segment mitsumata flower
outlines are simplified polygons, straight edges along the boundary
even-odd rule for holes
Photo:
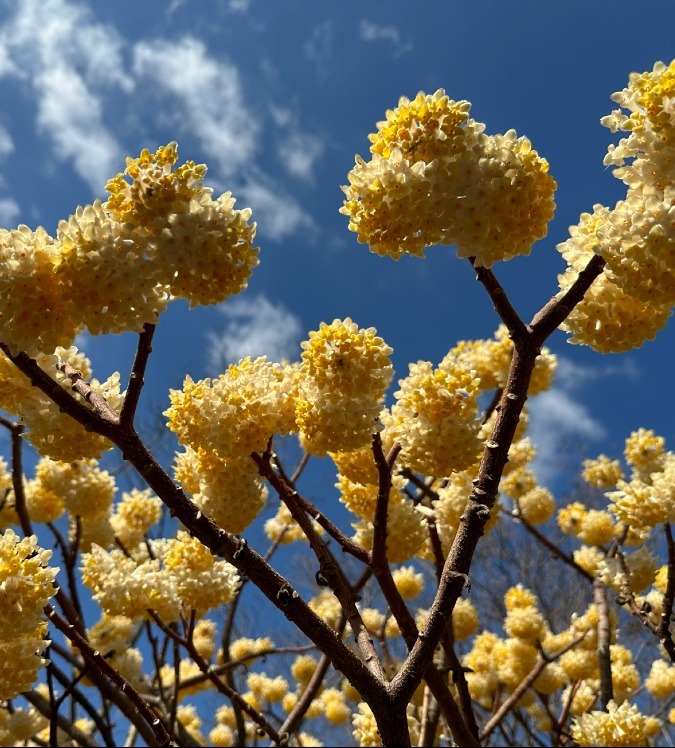
[[[450,100],[440,88],[432,96],[420,92],[413,101],[402,97],[397,108],[386,112],[386,121],[377,123],[378,133],[370,135],[372,158],[369,162],[357,156],[355,166],[348,175],[350,184],[343,188],[347,199],[340,211],[350,218],[349,228],[357,233],[359,242],[369,244],[372,252],[398,259],[405,253],[422,257],[425,249],[434,244],[456,245],[459,257],[475,257],[475,265],[490,267],[494,262],[529,253],[533,244],[545,235],[554,211],[553,193],[557,185],[548,173],[548,163],[533,150],[527,137],[518,138],[512,129],[503,135],[489,136],[483,133],[485,126],[468,117],[469,102]]]
[[[302,444],[308,452],[323,456],[328,452],[351,452],[369,444],[373,434],[380,429],[379,418],[385,394],[393,375],[393,368],[389,357],[393,351],[376,333],[375,328],[360,329],[349,317],[344,320],[335,319],[331,324],[322,323],[319,330],[310,332],[308,340],[302,343],[303,353],[299,373],[300,381],[295,414]]]

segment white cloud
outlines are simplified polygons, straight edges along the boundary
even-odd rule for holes
[[[310,181],[312,180],[315,162],[323,154],[324,144],[318,137],[296,132],[290,135],[278,145],[278,156],[288,173],[294,176]]]
[[[103,98],[94,92],[94,88],[119,87],[128,92],[134,83],[125,73],[121,53],[122,42],[113,27],[92,21],[90,9],[85,5],[55,0],[26,0],[16,5],[16,12],[0,28],[0,73],[16,75],[32,85],[37,97],[38,127],[53,143],[55,155],[60,159],[70,161],[81,178],[89,184],[95,193],[100,193],[105,182],[111,175],[113,164],[120,163],[122,150],[104,123]]]
[[[249,9],[250,4],[250,0],[229,0],[228,5],[228,9],[233,12],[246,13]]]
[[[252,181],[238,188],[236,193],[239,197],[237,207],[250,207],[253,211],[253,218],[258,224],[258,231],[271,239],[281,240],[303,229],[313,233],[317,230],[310,216],[301,208],[299,204],[284,191],[272,185],[267,186],[260,181]]]
[[[209,55],[204,44],[197,39],[186,37],[176,42],[157,40],[138,43],[134,50],[134,70],[137,75],[151,80],[157,88],[173,94],[181,104],[182,110],[178,121],[198,139],[204,152],[217,163],[222,173],[229,177],[250,163],[255,153],[260,126],[252,112],[248,110],[242,90],[237,68],[225,62],[219,61]]]
[[[359,35],[362,40],[370,42],[375,41],[385,41],[390,42],[393,46],[393,57],[400,57],[413,49],[413,43],[409,41],[403,43],[399,30],[394,26],[384,26],[362,19],[359,24]]]
[[[20,213],[20,209],[18,204],[15,200],[8,198],[0,199],[0,225],[3,227],[11,227],[15,225],[17,217]]]
[[[90,97],[86,84],[80,75],[70,67],[55,67],[35,77],[35,87],[39,94],[38,111],[38,127],[51,136],[56,154],[63,160],[71,161],[75,170],[84,181],[88,183],[94,193],[101,193],[105,184],[118,169],[121,159],[121,149],[116,140],[102,124],[103,115],[100,101],[95,97]]]
[[[270,361],[292,360],[298,358],[302,329],[299,318],[279,303],[276,307],[265,296],[261,295],[253,299],[234,298],[217,307],[228,321],[224,331],[219,333],[208,333],[209,342],[209,366],[214,374],[223,370],[225,366],[246,356],[257,357],[265,354]]]
[[[1,124],[0,126],[0,159],[4,158],[11,153],[14,149],[14,144],[10,134]]]
[[[320,79],[324,79],[328,77],[331,67],[331,61],[333,54],[333,22],[329,20],[321,23],[313,28],[309,37],[303,45],[304,56],[308,62],[312,64],[314,71]]]
[[[636,378],[638,374],[633,363],[629,359],[616,366],[584,367],[560,356],[553,388],[534,397],[528,402],[529,424],[528,431],[537,449],[537,455],[531,467],[544,485],[549,484],[563,473],[578,467],[579,455],[578,450],[583,450],[587,443],[607,437],[605,429],[580,400],[576,391],[592,380],[617,376]]]

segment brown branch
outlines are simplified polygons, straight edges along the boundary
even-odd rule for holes
[[[510,332],[512,337],[522,339],[527,333],[525,325],[509,301],[504,290],[497,280],[493,272],[489,268],[475,266],[475,257],[470,257],[469,260],[476,273],[477,278],[485,288],[493,303],[495,310]]]
[[[573,309],[583,298],[586,292],[595,280],[602,272],[606,262],[601,256],[596,254],[591,259],[583,270],[579,272],[577,279],[572,285],[562,296],[556,294],[533,318],[529,326],[537,344],[541,345],[550,335],[569,315]]]
[[[156,327],[156,324],[144,323],[143,330],[139,335],[139,340],[129,379],[124,401],[119,418],[122,427],[130,427],[133,423],[142,388],[144,384],[144,376],[150,354],[152,350],[152,341]]]
[[[402,447],[396,443],[385,457],[383,452],[381,439],[379,433],[375,433],[372,438],[372,450],[378,473],[378,492],[373,522],[373,543],[370,558],[370,564],[376,577],[378,577],[378,571],[388,566],[386,553],[387,523],[388,507],[391,488],[391,475],[394,463]]]
[[[204,675],[214,686],[221,693],[234,703],[244,712],[276,743],[280,744],[280,735],[264,716],[244,699],[241,694],[218,677],[211,665],[204,660],[193,643],[191,636],[183,636],[176,630],[162,621],[155,611],[149,610],[149,614],[162,631],[173,641],[178,645],[183,646]],[[175,678],[175,686],[177,693],[181,686],[179,678]]]
[[[662,610],[660,622],[657,630],[657,634],[668,654],[672,662],[675,662],[675,645],[670,630],[670,626],[673,607],[675,599],[675,544],[670,523],[664,524],[664,532],[666,537],[668,560],[668,571],[666,591],[663,596]]]
[[[481,742],[486,741],[494,730],[511,710],[522,696],[532,685],[536,679],[543,671],[547,665],[553,662],[569,650],[578,644],[585,637],[585,632],[553,654],[548,655],[539,646],[539,654],[537,662],[531,670],[509,696],[500,706],[485,725],[480,735]]]
[[[353,631],[356,643],[371,674],[381,685],[386,681],[384,670],[367,628],[355,603],[355,596],[338,565],[325,544],[316,532],[310,520],[296,501],[298,492],[291,486],[271,467],[271,455],[269,451],[260,455],[253,453],[252,458],[256,463],[260,473],[272,486],[286,505],[294,519],[301,527],[319,563],[319,569],[336,595]]]
[[[105,657],[93,648],[84,636],[78,632],[75,626],[67,622],[56,610],[52,605],[48,604],[45,608],[45,613],[51,622],[78,648],[86,662],[114,683],[121,693],[131,701],[136,710],[125,710],[125,714],[137,727],[146,741],[150,741],[151,745],[160,747],[172,745],[171,739],[160,719],[150,706],[125,678],[109,664]]]
[[[597,651],[600,675],[600,688],[599,692],[602,709],[606,712],[609,701],[613,699],[613,687],[610,649],[611,639],[611,631],[609,619],[609,613],[604,586],[598,579],[593,582],[593,597],[598,617],[597,624]]]

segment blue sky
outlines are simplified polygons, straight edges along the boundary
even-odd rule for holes
[[[355,240],[338,208],[355,153],[368,155],[368,134],[400,96],[444,88],[450,97],[472,101],[472,115],[494,133],[513,128],[547,158],[558,185],[556,217],[530,255],[493,268],[526,321],[557,289],[556,276],[565,266],[554,245],[567,237],[567,227],[597,202],[613,206],[625,189],[601,163],[608,144],[616,139],[598,121],[615,107],[608,96],[624,87],[630,72],[650,69],[656,60],[672,60],[675,7],[669,0],[649,3],[649,22],[637,20],[634,2],[438,2],[309,3],[296,1],[235,0],[107,3],[24,0],[0,3],[0,226],[43,225],[50,232],[79,205],[105,197],[104,182],[124,167],[124,157],[177,139],[181,157],[208,164],[207,182],[219,192],[230,189],[257,222],[261,261],[245,293],[219,308],[188,309],[176,302],[159,322],[145,400],[157,413],[168,405],[167,388],[179,386],[186,372],[197,378],[216,373],[219,362],[249,353],[297,359],[300,340],[321,322],[350,316],[362,327],[374,326],[393,348],[397,379],[406,375],[408,362],[426,359],[436,363],[459,338],[490,337],[499,323],[484,292],[451,247],[431,248],[426,259],[404,258],[398,263],[373,255]],[[548,482],[562,481],[570,465],[564,451],[620,455],[627,433],[641,425],[657,430],[674,446],[670,392],[674,328],[672,323],[653,342],[622,356],[603,356],[566,343],[565,333],[557,332],[548,344],[562,359],[554,390],[532,401],[532,430],[542,440],[538,470]],[[81,340],[99,378],[128,369],[136,337],[128,336]]]

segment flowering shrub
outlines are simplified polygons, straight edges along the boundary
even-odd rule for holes
[[[543,344],[558,327],[570,333],[570,341],[604,353],[631,350],[652,339],[666,323],[675,300],[675,61],[631,78],[602,125],[624,136],[604,159],[627,190],[614,208],[595,205],[557,246],[567,264],[557,296],[526,324],[512,307],[491,268],[530,251],[549,229],[556,186],[545,159],[513,131],[493,135],[469,116],[470,104],[438,92],[401,99],[370,136],[370,160],[356,157],[341,209],[357,239],[377,255],[422,257],[430,245],[450,245],[474,267],[500,318],[491,339],[450,342],[441,361],[414,361],[392,392],[392,350],[373,328],[340,318],[309,332],[295,363],[244,358],[213,379],[188,378],[168,394],[167,425],[180,444],[169,475],[136,432],[135,415],[157,319],[175,297],[195,306],[220,303],[243,290],[259,259],[250,209],[235,210],[230,191],[216,198],[204,182],[206,166],[179,160],[175,142],[127,160],[126,168],[107,183],[108,200],[79,208],[50,236],[43,227],[0,230],[0,404],[13,446],[11,459],[0,462],[0,743],[10,745],[147,743],[153,745],[254,745],[264,736],[276,745],[320,745],[322,732],[363,745],[486,745],[496,730],[514,744],[648,745],[657,740],[675,684],[675,643],[671,628],[675,590],[675,456],[662,437],[643,427],[626,436],[624,457],[603,454],[582,463],[578,494],[563,502],[536,476],[525,401],[551,388],[558,361]],[[84,328],[92,334],[137,333],[140,341],[126,391],[117,372],[101,383],[73,342]],[[303,495],[303,469],[318,457],[332,465],[338,495],[332,503]],[[102,453],[116,447],[144,484],[120,493],[116,475],[98,464]],[[521,548],[526,538],[559,560],[562,572],[544,583]],[[253,587],[249,616],[268,617],[275,637],[248,639],[242,607]],[[299,545],[304,560],[283,575],[272,560],[279,545]],[[271,546],[256,549],[250,528],[267,503],[280,506],[263,524]],[[33,476],[24,474],[20,457],[24,434],[40,456]],[[488,577],[480,565],[487,555],[509,569],[509,583]],[[303,456],[294,471],[280,446],[291,438]],[[45,539],[59,547],[62,568],[53,567]],[[563,589],[570,601],[562,615],[552,599]],[[649,646],[654,656],[646,673],[638,650]],[[642,624],[640,643],[625,623],[632,617]],[[274,629],[283,616],[295,626]]]

